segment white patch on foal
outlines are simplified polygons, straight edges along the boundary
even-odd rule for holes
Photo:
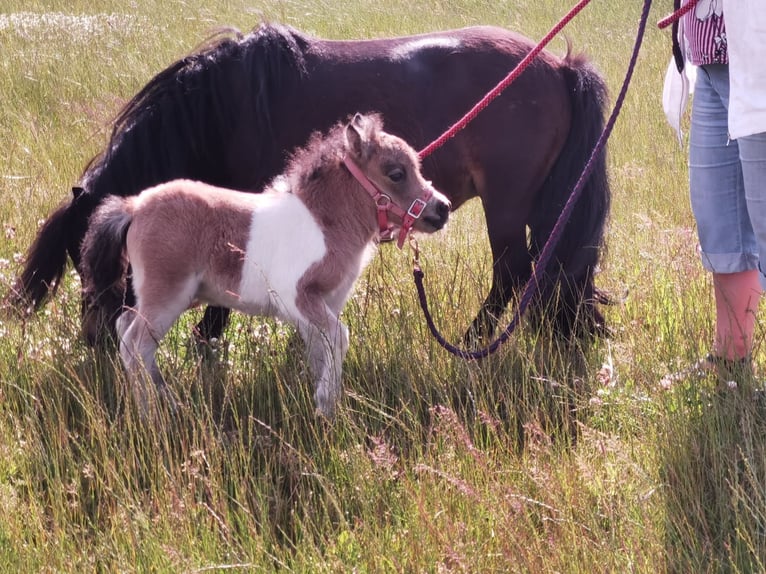
[[[240,300],[239,309],[250,314],[268,314],[291,320],[301,315],[296,302],[298,281],[314,263],[319,262],[327,252],[323,232],[306,206],[297,196],[282,192],[261,194],[263,199],[253,213],[242,269],[242,277],[237,294]],[[285,222],[301,232],[285,233]]]

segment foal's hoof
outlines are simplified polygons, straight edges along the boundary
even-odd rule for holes
[[[179,411],[180,402],[176,394],[171,387],[162,380],[162,382],[153,384],[151,383],[146,386],[134,386],[132,390],[139,417],[144,420],[155,417],[165,410],[172,416],[175,416]]]
[[[333,404],[334,405],[328,405],[322,406],[318,405],[315,409],[315,416],[317,419],[324,420],[331,422],[334,420],[337,412],[337,405]]]
[[[317,407],[314,412],[315,418],[320,421],[333,422],[335,417],[334,411],[330,412],[327,412]]]
[[[318,395],[315,399],[316,408],[315,409],[315,414],[316,418],[329,421],[333,421],[336,415],[338,407],[339,399],[334,399],[320,398]]]

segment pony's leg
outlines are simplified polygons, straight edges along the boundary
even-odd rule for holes
[[[154,389],[164,396],[170,404],[171,408],[175,410],[176,404],[161,374],[156,361],[156,352],[160,342],[183,312],[187,309],[196,289],[196,283],[190,282],[179,290],[167,288],[165,291],[155,288],[153,292],[157,296],[150,302],[143,302],[139,296],[139,303],[136,309],[127,311],[133,315],[133,319],[118,323],[118,329],[124,328],[120,341],[120,353],[132,384],[135,398],[142,412],[146,413],[150,404],[151,393],[146,384],[146,374],[152,382]]]
[[[203,344],[208,343],[213,339],[220,339],[221,336],[228,323],[230,314],[230,310],[224,307],[208,306],[205,310],[202,318],[195,328],[195,336],[198,337],[198,343]]]
[[[117,318],[115,322],[115,328],[118,341],[123,341],[126,333],[136,317],[134,310],[132,308],[126,307],[123,311]]]
[[[118,321],[117,327],[120,340],[120,355],[126,371],[136,403],[142,415],[146,415],[149,411],[150,399],[150,392],[147,386],[147,373],[155,385],[162,384],[155,356],[159,341],[151,332],[145,316],[137,310],[130,309],[123,313]],[[133,316],[132,320],[128,319],[122,321],[122,317],[129,314]]]
[[[317,324],[305,319],[297,321],[297,327],[305,345],[310,368],[316,379],[314,397],[316,406],[319,412],[328,418],[332,418],[342,393],[341,378],[342,364],[349,347],[349,341],[348,328],[327,308],[326,319],[321,327]]]
[[[135,377],[135,367],[133,363],[133,355],[129,352],[128,346],[123,343],[126,339],[126,335],[136,316],[133,308],[126,307],[115,321],[116,341],[118,345],[119,355],[132,390],[136,385],[144,383],[138,381],[134,383]],[[142,402],[137,402],[137,404],[142,404]]]
[[[356,280],[356,277],[352,276],[345,279],[333,293],[325,297],[325,302],[335,317],[339,317],[350,295]]]
[[[505,214],[485,207],[488,233],[493,260],[493,274],[491,288],[475,319],[464,337],[465,342],[472,345],[485,344],[494,335],[499,319],[505,311],[515,292],[524,285],[531,275],[532,258],[528,250],[525,223],[508,217],[508,209],[503,210]]]

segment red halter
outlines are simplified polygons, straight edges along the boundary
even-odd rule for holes
[[[402,249],[405,240],[416,220],[420,218],[429,200],[433,194],[432,190],[428,188],[421,198],[416,198],[406,212],[392,200],[390,196],[382,192],[361,170],[347,155],[343,160],[346,166],[354,177],[370,195],[377,205],[377,216],[381,241],[389,241],[393,239],[393,226],[388,220],[388,211],[392,212],[401,219],[401,225],[397,243],[398,248]]]

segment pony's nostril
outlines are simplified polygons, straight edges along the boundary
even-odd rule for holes
[[[441,219],[447,219],[449,215],[451,207],[449,203],[444,203],[440,202],[437,207],[437,213]]]

